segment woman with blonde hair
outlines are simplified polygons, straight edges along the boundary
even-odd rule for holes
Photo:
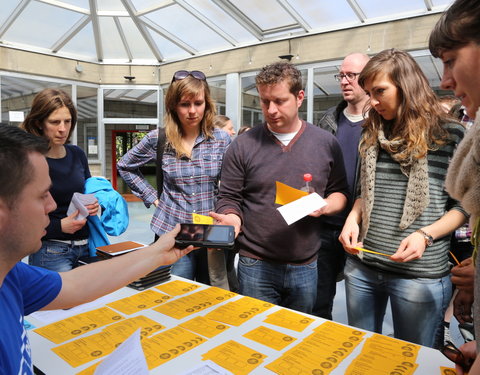
[[[449,234],[466,221],[466,213],[443,189],[449,161],[457,145],[463,137],[464,128],[446,116],[420,67],[408,53],[393,48],[381,52],[369,61],[359,76],[359,83],[370,97],[367,117],[359,147],[361,161],[359,189],[356,200],[339,238],[349,255],[345,269],[347,305],[349,325],[381,333],[384,314],[390,299],[395,337],[427,346],[436,346],[440,340],[443,317],[451,297],[448,257],[450,239]],[[357,246],[376,253],[359,251]]]
[[[183,70],[175,72],[165,98],[165,108],[164,129],[156,129],[148,133],[138,144],[122,157],[117,166],[120,174],[135,195],[141,198],[147,207],[153,204],[156,208],[151,223],[151,230],[158,236],[172,230],[177,223],[192,223],[192,214],[208,215],[213,209],[218,189],[218,185],[224,152],[231,141],[227,134],[214,127],[215,106],[204,73],[197,71],[188,71]],[[172,266],[173,274],[205,283],[209,283],[206,249],[190,253]],[[159,188],[160,196],[154,187],[149,184],[140,171],[139,167],[153,161],[161,164],[160,172],[163,177],[163,184]],[[157,160],[157,149],[160,145],[163,149],[161,160]],[[159,145],[159,136],[165,139]]]

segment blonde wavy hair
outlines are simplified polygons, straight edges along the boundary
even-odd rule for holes
[[[167,91],[165,99],[165,108],[166,112],[164,117],[164,121],[167,143],[175,152],[178,159],[184,156],[190,157],[190,152],[183,147],[182,141],[183,131],[176,111],[176,107],[183,98],[194,98],[203,93],[205,102],[205,109],[204,116],[200,123],[200,132],[207,138],[213,138],[213,131],[214,129],[213,120],[216,113],[215,104],[211,96],[207,81],[197,79],[190,75],[184,79],[172,82]]]
[[[425,157],[428,151],[435,149],[446,143],[449,135],[442,125],[451,121],[444,112],[437,97],[431,88],[427,79],[421,69],[412,57],[406,52],[395,49],[388,49],[379,53],[370,60],[361,72],[358,80],[361,87],[365,88],[366,81],[373,79],[378,75],[386,73],[388,77],[397,88],[400,101],[396,116],[393,120],[387,121],[367,104],[365,111],[368,115],[363,126],[364,130],[359,147],[360,153],[364,157],[367,149],[377,143],[379,129],[383,130],[390,141],[401,141],[402,149],[392,149],[387,151],[394,153],[401,151],[400,159],[419,159]]]

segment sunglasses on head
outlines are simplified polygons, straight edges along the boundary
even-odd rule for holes
[[[172,79],[172,83],[176,81],[182,80],[186,78],[191,75],[194,78],[199,80],[206,81],[206,77],[204,73],[200,71],[196,70],[191,71],[183,70],[178,70],[180,71],[175,72]]]
[[[451,342],[447,341],[440,349],[441,353],[445,355],[448,359],[462,367],[464,371],[468,372],[473,363],[473,360],[465,358],[462,352]]]

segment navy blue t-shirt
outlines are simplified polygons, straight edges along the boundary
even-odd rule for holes
[[[85,180],[91,177],[86,156],[84,152],[78,146],[72,145],[65,145],[66,152],[66,156],[59,159],[47,158],[52,185],[50,192],[58,207],[49,214],[50,219],[50,223],[47,229],[47,234],[41,239],[77,240],[89,238],[88,225],[86,225],[81,229],[73,234],[63,233],[61,229],[60,219],[65,218],[72,197],[74,192],[84,193]]]

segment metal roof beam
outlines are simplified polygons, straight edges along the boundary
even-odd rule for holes
[[[32,0],[22,0],[19,4],[14,10],[9,17],[5,20],[3,24],[0,28],[0,39],[4,34],[10,27],[15,21],[18,17],[23,11],[30,2]]]
[[[156,5],[141,10],[137,10],[136,15],[138,16],[142,16],[170,6],[175,4],[173,0],[166,0],[162,2],[160,2]]]
[[[146,29],[145,25],[140,21],[136,14],[134,6],[131,0],[121,0],[132,20],[143,37],[148,46],[158,61],[161,62],[165,59],[164,58],[158,47],[150,34]]]
[[[141,21],[147,26],[160,35],[174,44],[188,52],[189,54],[194,55],[199,52],[197,50],[186,43],[157,24],[148,18],[146,17],[142,17]]]
[[[90,15],[90,11],[87,9],[68,4],[62,1],[54,0],[36,0],[39,2],[54,6],[79,13],[83,14]]]
[[[91,18],[94,36],[95,45],[97,54],[97,58],[99,61],[103,61],[104,56],[103,55],[103,49],[101,39],[99,24],[96,4],[96,0],[89,0],[91,14]]]
[[[84,16],[78,21],[51,47],[52,52],[56,53],[57,52],[62,48],[77,34],[91,21],[91,17],[89,16]]]
[[[176,3],[200,21],[209,28],[216,33],[233,46],[235,46],[239,43],[235,39],[224,31],[219,27],[212,21],[200,13],[199,10],[193,7],[183,0],[175,0]]]
[[[357,16],[359,18],[360,22],[365,23],[365,22],[367,18],[361,7],[358,4],[356,0],[347,0],[348,3],[354,12]]]
[[[432,0],[424,0],[425,5],[428,11],[432,11],[434,5],[433,4]]]
[[[130,62],[132,62],[133,58],[129,45],[124,32],[122,26],[118,17],[113,17],[114,21],[121,39],[127,55]]]
[[[277,0],[277,1],[293,19],[295,19],[299,26],[305,30],[307,32],[311,30],[310,26],[298,12],[289,4],[287,0]]]
[[[256,38],[259,42],[264,39],[263,31],[249,18],[236,7],[228,0],[213,0],[211,1],[228,14],[237,22]]]

